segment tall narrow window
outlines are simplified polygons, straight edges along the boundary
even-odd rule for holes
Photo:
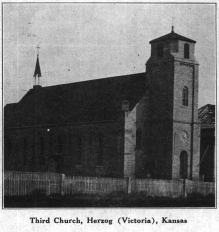
[[[138,128],[136,132],[136,149],[141,149],[142,134],[141,128]]]
[[[102,134],[99,134],[98,138],[99,142],[99,147],[98,156],[97,163],[99,166],[103,165],[103,138]]]
[[[13,162],[14,166],[15,168],[17,164],[17,160],[18,160],[20,156],[19,157],[20,149],[18,141],[15,145],[16,153],[15,151],[16,157],[15,156]]]
[[[26,166],[27,164],[27,137],[25,137],[23,143],[23,165]]]
[[[190,54],[189,49],[189,44],[185,43],[187,44],[184,44],[184,58],[190,59],[189,58],[189,52]]]
[[[68,152],[69,154],[69,156],[72,151],[72,134],[70,129],[69,132],[69,152]]]
[[[157,49],[157,55],[158,59],[162,58],[164,53],[163,49],[164,51],[163,46],[163,44],[158,44]]]
[[[53,138],[51,132],[49,135],[49,149],[50,155],[53,155]]]
[[[121,133],[120,131],[117,135],[117,152],[120,154],[122,154],[123,150],[123,138],[121,134]]]
[[[82,164],[82,139],[81,135],[78,135],[77,151],[77,156],[78,154],[77,160],[77,164],[80,165]]]
[[[39,166],[43,166],[45,161],[44,152],[44,138],[42,137],[40,137],[40,147],[39,162]]]
[[[12,153],[12,144],[11,139],[8,138],[7,141],[7,146],[6,150],[8,155],[10,156]]]
[[[35,138],[33,138],[32,143],[31,150],[32,154],[31,159],[31,165],[34,171],[35,165]]]
[[[60,154],[63,150],[62,138],[59,134],[58,139],[58,151]]]
[[[90,131],[89,136],[89,153],[92,154],[93,148],[93,140],[92,131]]]
[[[183,88],[182,97],[182,105],[184,106],[188,106],[188,89],[186,86]]]

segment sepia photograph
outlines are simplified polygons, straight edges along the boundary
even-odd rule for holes
[[[72,209],[90,208],[119,209],[124,208],[157,209],[184,208],[197,209],[216,209],[216,130],[215,126],[216,94],[216,3],[124,3],[28,2],[2,2],[2,125],[2,209]],[[111,224],[110,219],[81,218],[39,217],[33,214],[28,220],[30,224],[43,223],[102,223]],[[152,217],[132,218],[124,215],[118,218],[118,224],[139,223],[148,224],[189,223],[187,216],[174,218],[164,217],[157,219]]]

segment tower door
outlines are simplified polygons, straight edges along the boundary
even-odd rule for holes
[[[180,155],[180,179],[187,179],[188,177],[188,155],[186,151],[182,151]]]

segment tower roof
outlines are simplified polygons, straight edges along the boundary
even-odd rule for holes
[[[37,55],[36,67],[35,68],[34,75],[32,76],[37,77],[35,76],[41,77],[41,73],[39,61],[39,56]]]
[[[197,42],[193,40],[186,37],[180,35],[174,32],[172,28],[172,30],[171,33],[167,34],[156,39],[150,41],[149,43],[151,44],[157,42],[168,40],[180,40],[189,42],[194,43],[195,43]]]

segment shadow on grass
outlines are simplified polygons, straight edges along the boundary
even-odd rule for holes
[[[40,192],[27,196],[12,196],[4,198],[4,208],[32,208],[36,207],[47,208],[51,207],[55,208],[60,207],[64,208],[67,207],[154,207],[211,207],[215,207],[215,198],[214,194],[210,194],[206,196],[196,193],[188,195],[187,198],[158,197],[146,196],[143,192],[137,193],[133,193],[128,195],[122,192],[118,192],[105,195],[101,195],[81,194],[67,195],[63,196],[57,195],[46,196],[45,193]]]

